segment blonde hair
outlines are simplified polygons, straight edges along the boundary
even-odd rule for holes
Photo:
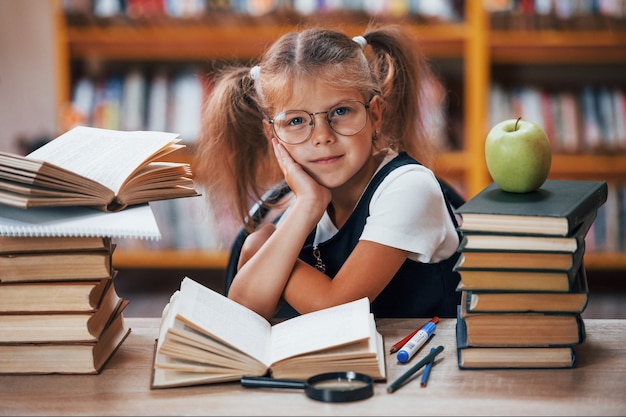
[[[250,66],[232,65],[218,71],[203,111],[203,125],[193,166],[197,182],[202,186],[215,211],[232,211],[249,232],[254,228],[248,214],[251,204],[283,178],[263,129],[263,120],[274,114],[276,107],[287,98],[293,84],[310,79],[320,80],[339,89],[353,88],[360,92],[365,101],[378,94],[383,100],[382,125],[378,133],[379,147],[389,147],[397,151],[404,151],[425,165],[429,164],[432,151],[432,143],[425,128],[422,106],[431,105],[423,94],[422,83],[433,82],[434,78],[415,41],[397,26],[388,25],[381,27],[369,26],[362,36],[367,42],[357,41],[337,30],[317,27],[285,34],[268,49],[252,73]]]

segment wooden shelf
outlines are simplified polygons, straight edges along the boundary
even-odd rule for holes
[[[170,25],[157,24],[153,25],[119,25],[72,27],[67,27],[67,40],[71,59],[86,60],[125,60],[204,61],[208,59],[231,59],[244,60],[258,57],[268,46],[284,33],[298,29],[295,25],[271,24],[217,25]],[[464,43],[467,33],[466,26],[459,24],[417,25],[404,25],[420,42],[421,49],[430,57],[461,57]],[[345,25],[340,28],[353,36],[363,33],[365,25]]]
[[[230,252],[228,250],[220,251],[195,250],[155,249],[129,250],[117,249],[113,255],[113,265],[116,269],[131,268],[145,268],[174,269],[181,268],[204,269],[224,269],[227,264]]]
[[[492,63],[520,63],[528,65],[540,63],[575,63],[596,65],[602,63],[626,63],[626,31],[491,31],[489,38],[489,43]]]
[[[567,178],[571,179],[592,180],[622,181],[626,180],[626,152],[619,154],[577,154],[567,155],[561,154],[553,155],[550,174],[550,177],[556,179],[563,179]]]
[[[626,252],[615,252],[605,253],[587,252],[585,255],[585,265],[588,270],[626,270]]]
[[[229,250],[219,251],[179,250],[170,249],[166,250],[159,249],[151,250],[119,250],[114,251],[113,264],[116,269],[146,268],[171,269],[185,268],[198,269],[224,269],[227,265],[229,254]],[[587,252],[585,256],[586,268],[594,270],[626,270],[626,253],[617,252],[605,253]]]

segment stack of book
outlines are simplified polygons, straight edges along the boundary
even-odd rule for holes
[[[455,268],[461,278],[458,290],[462,292],[457,318],[457,342],[458,364],[460,369],[552,368],[570,368],[575,366],[575,346],[585,341],[585,326],[581,315],[587,305],[589,294],[584,260],[586,235],[595,220],[598,209],[607,199],[607,182],[564,180],[547,180],[538,191],[522,194],[505,192],[493,183],[456,210],[463,219],[460,228],[462,239],[459,249],[461,254]]]
[[[71,237],[67,238],[13,237],[1,236],[0,241],[0,267],[1,271],[0,294],[0,355],[0,371],[15,373],[44,373],[57,372],[80,373],[97,373],[124,337],[126,332],[121,312],[126,304],[117,294],[113,280],[115,272],[111,267],[111,259],[114,247],[108,238]],[[54,356],[47,354],[54,351]]]
[[[0,373],[98,373],[131,331],[124,322],[123,311],[128,302],[119,297],[115,289],[112,258],[115,247],[111,238],[161,239],[161,235],[149,202],[201,195],[195,190],[193,176],[189,163],[168,162],[173,153],[184,148],[177,134],[151,131],[121,131],[77,126],[24,156],[0,151],[0,336]]]
[[[130,332],[124,320],[123,311],[129,301],[119,297],[115,287],[115,270],[112,265],[112,258],[115,248],[113,237],[159,237],[158,228],[149,205],[142,205],[114,213],[79,207],[45,208],[26,210],[3,206],[0,216],[0,373],[27,374],[98,374]]]

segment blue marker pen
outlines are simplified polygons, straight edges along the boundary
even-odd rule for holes
[[[408,361],[424,344],[430,337],[436,328],[436,324],[432,322],[428,322],[398,351],[397,355],[397,359],[400,363],[404,363]]]

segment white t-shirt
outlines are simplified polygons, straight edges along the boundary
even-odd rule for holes
[[[448,258],[457,250],[459,243],[458,236],[447,209],[440,185],[432,171],[422,165],[408,164],[391,171],[373,194],[370,204],[370,215],[367,220],[360,240],[367,240],[408,251],[410,259],[424,263],[435,263]],[[331,238],[338,231],[326,211],[317,226],[315,241],[316,245]],[[388,150],[386,156],[378,169],[385,165],[398,154]]]

